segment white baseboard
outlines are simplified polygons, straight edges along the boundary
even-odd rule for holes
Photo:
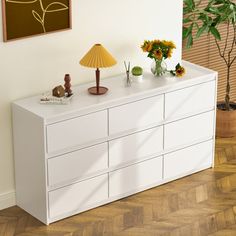
[[[0,194],[0,210],[16,205],[16,195],[15,191],[11,191],[13,192],[9,192]]]

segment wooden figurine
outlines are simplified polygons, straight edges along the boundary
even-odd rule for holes
[[[65,88],[64,90],[63,86],[59,85],[60,86],[55,87],[52,92],[53,96],[58,97],[64,97],[65,95]]]
[[[70,81],[71,83],[71,78],[69,74],[65,74],[65,79],[64,77],[65,84],[64,84],[66,96],[69,97],[72,95],[71,85]]]

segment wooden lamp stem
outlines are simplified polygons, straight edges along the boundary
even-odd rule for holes
[[[101,87],[100,84],[100,71],[98,67],[95,72],[96,76],[96,86],[89,88],[88,91],[90,94],[96,95],[100,95],[105,94],[108,90],[109,89],[105,87]]]
[[[99,95],[100,78],[100,71],[98,67],[95,73],[96,73],[96,82],[97,92]]]

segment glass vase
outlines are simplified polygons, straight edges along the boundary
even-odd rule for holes
[[[157,76],[161,76],[165,74],[167,70],[167,66],[164,60],[155,60],[152,62],[151,69],[152,73],[156,76],[159,77]]]

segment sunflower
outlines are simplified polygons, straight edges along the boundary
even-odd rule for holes
[[[162,42],[164,46],[165,46],[171,49],[176,49],[176,45],[173,43],[175,42],[163,40]]]
[[[153,48],[153,42],[149,42],[149,43],[147,47],[147,52],[151,52]]]
[[[147,49],[148,41],[145,40],[143,44],[141,45],[141,49],[142,47],[143,52],[147,52]]]
[[[167,52],[167,58],[171,58],[172,57],[173,49],[169,48]]]
[[[154,57],[159,60],[162,60],[163,56],[162,50],[160,49],[158,49],[154,51]]]
[[[152,43],[158,45],[162,42],[161,41],[156,39],[156,40],[151,41],[154,42]]]
[[[177,77],[182,77],[185,73],[186,72],[184,67],[183,67],[178,64],[176,68],[176,69],[175,73]]]
[[[144,52],[150,52],[152,49],[153,43],[149,41],[145,40],[147,41],[144,41],[144,43],[141,47]]]

